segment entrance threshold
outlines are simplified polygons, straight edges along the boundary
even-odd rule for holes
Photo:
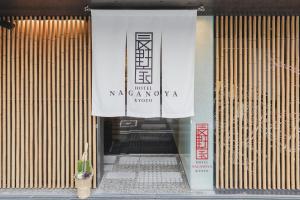
[[[104,156],[104,175],[98,189],[94,192],[99,193],[106,193],[111,194],[115,193],[130,194],[177,194],[188,193],[190,190],[181,161],[178,154],[128,154],[126,155]]]

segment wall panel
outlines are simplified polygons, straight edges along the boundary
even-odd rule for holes
[[[224,189],[300,189],[299,162],[299,136],[300,132],[299,125],[299,101],[300,97],[299,84],[300,73],[299,68],[299,16],[242,16],[238,17],[216,16],[216,78],[215,82],[216,94],[216,188]]]
[[[65,188],[74,187],[74,175],[76,162],[80,157],[84,147],[84,142],[89,142],[90,154],[95,171],[96,168],[96,119],[90,115],[91,111],[91,54],[90,17],[85,17],[2,17],[2,18],[14,21],[15,28],[11,30],[0,28],[0,122],[0,188]],[[97,182],[94,180],[94,188]]]

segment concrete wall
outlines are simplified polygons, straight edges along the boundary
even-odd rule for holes
[[[213,131],[214,123],[213,111],[214,107],[214,99],[213,95],[214,87],[214,79],[213,75],[214,71],[214,24],[212,16],[198,16],[196,33],[197,35],[195,75],[195,117],[189,118],[179,119],[178,127],[174,136],[178,149],[190,186],[194,190],[213,190],[213,163],[214,151],[213,139],[214,129]],[[196,130],[196,123],[208,123],[209,141],[209,148],[208,150],[209,160],[196,160],[196,150],[195,146],[196,136],[195,138]]]

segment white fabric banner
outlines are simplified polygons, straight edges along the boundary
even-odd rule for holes
[[[169,11],[169,15],[165,16],[163,20],[164,25],[162,32],[162,72],[163,76],[162,81],[162,87],[163,91],[162,96],[162,117],[169,118],[180,118],[194,116],[194,76],[196,33],[196,24],[197,12],[193,10],[191,11],[177,11],[179,12]]]
[[[92,10],[93,65],[92,114],[100,116],[111,116],[152,117],[160,117],[175,118],[188,117],[194,115],[194,77],[195,43],[195,32],[196,18],[197,14],[195,10]],[[125,51],[127,51],[127,65],[125,63]],[[125,79],[125,69],[127,67],[127,79]]]
[[[127,89],[128,87],[127,104],[127,115],[134,117],[142,117],[147,118],[160,116],[160,57],[161,35],[161,31],[160,20],[163,18],[154,11],[137,11],[135,12],[130,12],[128,16],[129,20],[127,35],[128,75],[128,82]]]
[[[125,116],[125,63],[126,41],[126,35],[127,27],[126,18],[122,18],[114,12],[104,11],[98,11],[92,10],[92,63],[92,115],[107,117]]]

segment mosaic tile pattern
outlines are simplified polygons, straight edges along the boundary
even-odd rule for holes
[[[181,176],[180,172],[138,172],[137,182],[148,183],[170,183],[179,182],[183,182],[183,180]]]
[[[118,155],[111,171],[105,173],[99,187],[96,192],[99,193],[111,193],[142,194],[147,193],[158,194],[181,193],[186,193],[190,191],[181,161],[177,155]]]
[[[156,156],[154,157],[141,157],[140,160],[140,164],[143,165],[178,165],[178,163],[176,157],[160,157]]]

